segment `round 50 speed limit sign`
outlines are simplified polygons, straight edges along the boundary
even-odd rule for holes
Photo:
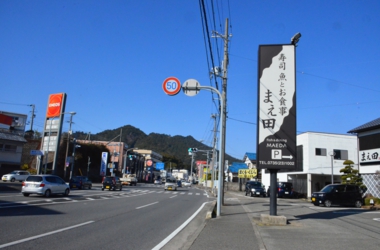
[[[162,86],[165,93],[172,96],[177,94],[180,92],[181,88],[181,84],[179,80],[175,77],[170,77],[165,79]]]

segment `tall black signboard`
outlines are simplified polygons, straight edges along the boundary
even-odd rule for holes
[[[258,90],[258,110],[257,133],[257,157],[258,155],[257,167],[261,169],[287,169],[291,170],[296,168],[296,109],[295,46],[293,45],[259,45]]]

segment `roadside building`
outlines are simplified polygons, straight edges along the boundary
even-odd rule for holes
[[[160,171],[156,169],[156,163],[158,163],[162,162],[163,156],[151,150],[143,149],[134,149],[136,150],[132,150],[135,152],[143,157],[144,157],[144,165],[142,170],[137,173],[138,178],[143,181],[148,182],[153,182],[155,177],[160,175]]]
[[[231,166],[228,166],[227,172],[228,176],[228,179],[232,182],[237,182],[239,181],[238,174],[239,170],[242,169],[249,169],[249,167],[245,164],[247,163],[233,162]]]
[[[13,112],[0,111],[0,175],[6,174],[14,170],[19,170],[21,162],[23,147],[27,141],[24,137],[25,131],[25,127],[27,119],[27,115],[23,114],[11,113]]]
[[[256,157],[257,157],[256,153],[254,153],[246,152],[243,159],[243,162],[247,165],[248,169],[255,169],[257,168],[257,164]],[[259,171],[258,170],[257,175],[254,179],[261,182],[262,174],[261,176],[261,171]]]
[[[105,141],[85,140],[77,140],[75,141],[79,144],[89,144],[102,145],[106,146],[110,153],[110,159],[109,157],[111,165],[113,162],[114,171],[122,173],[123,167],[125,157],[123,157],[127,151],[128,147],[124,142],[113,142]]]
[[[344,167],[343,162],[348,159],[353,161],[355,163],[354,167],[358,170],[358,160],[357,137],[352,135],[312,132],[306,132],[301,134],[297,135],[297,169],[292,171],[282,170],[277,173],[277,181],[282,182],[292,182],[294,190],[295,191],[307,197],[311,197],[312,192],[318,191],[326,185],[331,184],[332,179],[334,183],[340,183],[341,179],[340,178],[341,175],[340,170]],[[270,175],[268,170],[262,170],[262,182],[266,187],[270,187]]]
[[[369,193],[376,197],[380,197],[380,117],[374,120],[357,127],[347,132],[349,133],[356,134],[358,139],[359,150],[358,154],[359,162],[359,171],[363,180],[363,184],[368,187],[367,193]]]

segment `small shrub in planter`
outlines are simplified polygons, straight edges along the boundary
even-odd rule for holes
[[[364,200],[364,205],[371,205],[370,202],[371,199],[373,199],[374,203],[374,205],[380,205],[380,200],[379,198],[371,197],[366,197]]]

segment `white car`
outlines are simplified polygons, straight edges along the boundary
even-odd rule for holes
[[[188,182],[184,182],[182,183],[183,187],[191,187],[192,183],[191,185],[191,182],[187,181]]]
[[[166,179],[164,190],[167,191],[167,190],[176,191],[178,186],[177,181],[178,180],[167,178],[169,179]]]
[[[19,170],[15,170],[17,171],[13,171],[10,173],[2,176],[2,181],[4,182],[9,181],[13,182],[17,181],[21,182],[26,180],[30,175],[31,174],[27,171]]]
[[[24,196],[28,196],[32,194],[42,195],[49,198],[52,194],[63,194],[64,196],[68,196],[70,192],[70,188],[68,184],[61,178],[57,176],[53,175],[30,175],[22,184],[22,188],[21,192]]]
[[[154,184],[157,185],[158,184],[159,185],[163,184],[162,183],[161,179],[158,179],[154,181]]]

